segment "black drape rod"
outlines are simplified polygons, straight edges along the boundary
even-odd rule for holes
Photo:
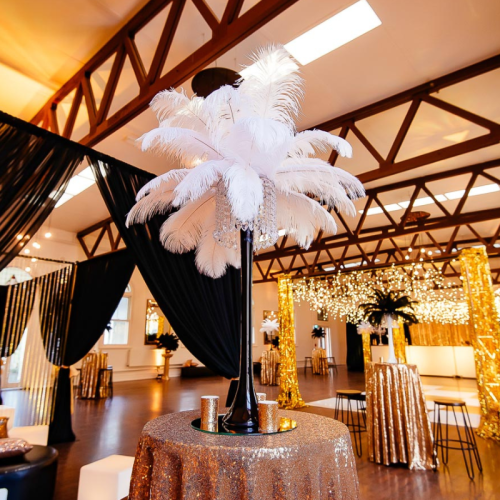
[[[31,259],[35,258],[36,260],[63,264],[74,265],[75,263],[76,262],[53,259],[48,258],[31,256],[21,255],[16,255],[16,257]],[[4,252],[0,253],[3,255],[7,255],[8,254]]]
[[[41,138],[46,138],[50,137],[54,140],[60,143],[62,147],[82,153],[89,158],[92,162],[99,161],[116,165],[132,174],[135,173],[144,173],[144,171],[133,166],[127,163],[71,140],[41,128],[33,124],[12,116],[4,112],[0,111],[0,122],[8,124],[26,132]]]

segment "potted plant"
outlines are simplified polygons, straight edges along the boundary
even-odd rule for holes
[[[172,352],[177,350],[179,346],[179,340],[177,336],[173,333],[164,333],[157,338],[156,343],[159,348],[164,348],[166,352],[162,355],[165,359],[164,370],[164,379],[169,381],[169,369],[170,359],[173,355]]]
[[[381,326],[384,321],[387,327],[387,331],[389,348],[389,354],[388,363],[397,363],[395,355],[394,348],[392,330],[392,323],[394,319],[397,323],[400,320],[405,323],[410,324],[418,323],[413,306],[416,302],[406,295],[399,296],[398,292],[391,291],[384,293],[383,291],[376,289],[373,296],[373,302],[361,304],[360,307],[366,321],[375,326]]]

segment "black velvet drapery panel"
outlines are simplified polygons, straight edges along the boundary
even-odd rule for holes
[[[64,191],[77,166],[81,163],[85,152],[61,146],[65,142],[70,142],[30,124],[0,112],[0,270],[6,266],[37,231],[53,209]]]
[[[125,249],[120,251],[99,256],[77,264],[70,317],[61,365],[63,365],[59,371],[54,406],[54,413],[49,429],[49,444],[74,441],[75,437],[72,427],[71,414],[71,395],[69,373],[69,366],[77,362],[85,356],[95,344],[103,333],[122,297],[135,267],[134,261],[129,250]]]
[[[99,189],[127,247],[133,252],[137,265],[151,292],[178,336],[191,353],[214,372],[228,378],[237,377],[239,372],[240,301],[241,289],[240,271],[232,268],[221,278],[213,279],[200,274],[196,268],[194,260],[194,252],[183,254],[175,254],[165,251],[159,240],[159,229],[166,217],[157,217],[145,225],[136,225],[126,228],[125,223],[126,215],[134,204],[136,194],[141,187],[154,177],[154,175],[123,164],[100,162],[92,164]]]
[[[68,333],[64,356],[63,365],[70,366],[82,359],[96,343],[104,331],[120,301],[130,280],[135,264],[131,252],[127,249],[102,255],[77,264],[76,275]]]

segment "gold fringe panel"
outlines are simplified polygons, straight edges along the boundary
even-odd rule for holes
[[[283,275],[278,278],[279,322],[279,339],[280,363],[280,392],[277,400],[281,408],[290,409],[301,408],[306,406],[299,392],[297,370],[295,344],[294,308],[292,280],[289,275]]]
[[[403,324],[399,323],[396,327],[393,327],[393,340],[395,355],[397,359],[402,361],[402,363],[406,363],[406,355],[405,348],[406,344],[405,339],[404,328]]]
[[[410,332],[412,341],[412,345],[423,346],[459,346],[470,345],[471,341],[471,337],[474,333],[472,325],[462,325],[427,323],[421,323],[410,326]]]
[[[485,247],[469,248],[462,250],[460,257],[460,263],[465,294],[469,301],[470,316],[473,329],[471,340],[474,350],[479,398],[481,409],[481,420],[477,432],[480,437],[495,439],[500,442],[500,326],[497,315],[491,278],[491,272]]]

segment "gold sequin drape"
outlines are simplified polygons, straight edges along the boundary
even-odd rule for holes
[[[306,406],[299,392],[297,370],[295,344],[294,307],[292,281],[289,275],[283,275],[278,278],[279,324],[279,342],[280,358],[281,362],[280,367],[280,392],[277,400],[281,408],[289,409],[300,408]]]
[[[477,432],[479,436],[500,441],[500,331],[491,278],[491,272],[485,247],[478,248],[468,248],[461,251],[460,262],[465,294],[469,301],[470,316],[473,329],[471,340],[474,350],[481,415],[481,420]]]
[[[405,348],[406,344],[403,324],[399,324],[394,327],[392,332],[393,336],[393,340],[395,355],[397,359],[401,360],[402,363],[406,363],[406,352]]]
[[[463,325],[428,323],[420,323],[415,325],[410,325],[410,333],[412,341],[412,345],[421,346],[458,346],[469,345],[473,329],[472,325]]]

